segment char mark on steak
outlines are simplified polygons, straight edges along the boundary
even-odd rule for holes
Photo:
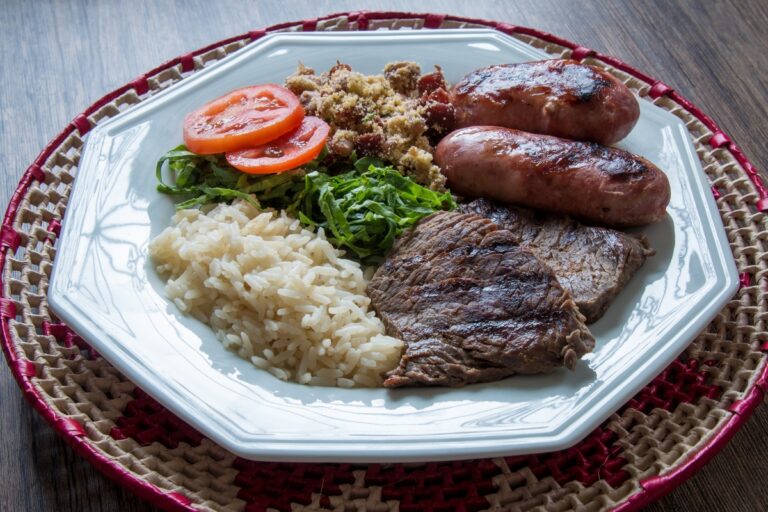
[[[513,234],[522,246],[534,253],[539,259],[551,267],[563,288],[569,291],[588,324],[596,321],[603,316],[609,305],[648,257],[654,254],[646,239],[608,228],[586,226],[566,216],[536,212],[525,208],[501,204],[485,199],[479,199],[460,206],[460,211],[480,215],[487,218]]]
[[[465,384],[497,380],[516,373],[527,374],[547,372],[564,365],[572,369],[577,359],[594,347],[594,341],[568,292],[563,289],[550,269],[517,243],[516,237],[482,216],[453,212],[439,212],[421,220],[415,228],[401,236],[368,285],[368,294],[377,313],[386,325],[388,334],[401,338],[405,343],[405,350],[398,367],[389,373],[384,383],[386,387],[417,385],[461,386]]]

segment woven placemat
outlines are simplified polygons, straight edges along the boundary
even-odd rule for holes
[[[0,309],[5,356],[27,399],[74,448],[107,475],[154,504],[169,510],[357,510],[366,511],[585,510],[635,510],[670,491],[709,460],[731,437],[761,401],[768,386],[765,280],[768,195],[755,168],[715,123],[673,89],[617,60],[537,30],[495,22],[442,15],[389,12],[356,12],[278,25],[221,41],[168,62],[102,98],[75,119],[45,149],[25,173],[8,207],[0,234],[2,277]],[[55,243],[77,169],[84,135],[95,125],[148,98],[269,32],[284,31],[467,28],[496,28],[555,56],[570,57],[611,70],[635,92],[684,120],[712,186],[740,274],[741,286],[735,297],[674,363],[583,441],[568,450],[544,454],[471,461],[415,464],[330,464],[263,463],[240,459],[205,438],[142,392],[50,313],[46,299],[47,285],[56,254]]]

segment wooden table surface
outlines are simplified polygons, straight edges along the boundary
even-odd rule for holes
[[[71,119],[99,97],[165,60],[220,39],[280,22],[308,18],[339,11],[372,10],[432,11],[497,20],[539,28],[620,58],[669,84],[707,112],[738,142],[755,165],[765,170],[768,159],[768,96],[765,89],[768,82],[768,1],[654,1],[618,2],[607,0],[584,2],[533,0],[515,2],[443,1],[220,1],[39,1],[5,0],[0,11],[0,55],[4,56],[0,84],[0,201],[3,211],[23,171],[41,150]],[[148,505],[121,489],[77,456],[26,403],[10,373],[4,365],[0,369],[0,511],[55,510],[59,512],[124,511],[153,510]],[[766,509],[768,410],[764,403],[728,446],[696,476],[647,510],[704,511],[745,511]]]

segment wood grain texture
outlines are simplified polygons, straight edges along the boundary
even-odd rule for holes
[[[390,10],[442,12],[491,19],[539,28],[618,57],[662,80],[701,107],[738,143],[759,169],[768,164],[768,97],[765,84],[768,80],[768,8],[765,1],[655,1],[619,2],[608,0],[585,2],[530,0],[515,2],[449,1],[219,1],[39,1],[5,0],[0,11],[0,54],[4,58],[0,81],[0,206],[4,209],[23,171],[48,141],[78,113],[102,95],[165,60],[223,38],[280,22],[351,10]],[[55,510],[60,512],[133,511],[153,509],[102,476],[69,448],[25,402],[7,367],[0,369],[0,511]],[[763,404],[733,441],[695,477],[647,510],[654,511],[763,511],[768,503],[764,490],[768,475],[765,441],[768,437],[768,408]]]

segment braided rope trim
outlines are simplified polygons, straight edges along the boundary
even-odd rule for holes
[[[765,355],[765,309],[759,288],[765,284],[764,251],[755,243],[764,241],[768,195],[759,174],[734,142],[710,119],[676,91],[620,61],[543,32],[502,23],[444,15],[389,12],[354,12],[278,25],[230,38],[167,62],[101,98],[77,117],[45,148],[23,176],[11,200],[0,231],[2,293],[0,311],[5,357],[25,396],[52,426],[83,456],[108,475],[144,499],[169,510],[190,510],[191,506],[235,510],[245,503],[232,495],[230,501],[212,498],[205,488],[192,489],[175,483],[171,475],[154,474],[132,460],[136,444],[131,438],[116,442],[101,432],[121,415],[134,389],[112,366],[87,356],[87,349],[48,314],[44,290],[55,253],[54,246],[85,133],[103,119],[109,118],[267,33],[290,30],[372,30],[380,28],[436,28],[491,27],[556,55],[567,56],[611,69],[639,94],[684,119],[712,184],[742,277],[742,287],[736,298],[682,356],[706,362],[701,369],[722,392],[718,401],[704,395],[696,404],[680,403],[671,411],[659,407],[643,413],[641,405],[628,407],[611,417],[604,428],[619,434],[631,479],[615,488],[601,480],[587,486],[578,483],[556,486],[548,476],[522,488],[540,504],[570,499],[582,504],[595,501],[618,510],[635,510],[665,494],[707,462],[749,417],[768,389],[768,367]],[[492,482],[499,491],[485,497],[492,506],[528,509],[537,505],[519,497],[520,491],[513,485],[529,468],[513,471],[515,460],[493,460],[501,472]],[[103,410],[82,412],[90,404],[88,382],[78,382],[78,369],[100,378],[113,400]],[[651,457],[636,448],[641,444],[673,437],[653,435],[659,429],[675,428],[677,416],[688,417],[688,431],[676,435],[684,441],[657,442],[658,452]],[[224,451],[203,440],[200,446],[224,468],[237,465]],[[223,470],[226,480],[235,472]]]

